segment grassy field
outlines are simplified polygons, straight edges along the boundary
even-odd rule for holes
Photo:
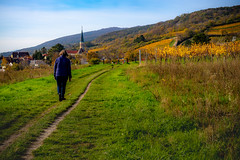
[[[216,150],[214,152],[208,151],[209,154],[213,154],[213,157],[207,157],[207,159],[238,159],[240,155],[240,147],[239,143],[240,139],[240,124],[239,126],[240,112],[239,108],[240,104],[240,62],[239,58],[225,60],[221,59],[210,62],[202,61],[196,62],[174,63],[165,63],[154,65],[149,65],[140,67],[127,71],[130,79],[151,92],[160,103],[166,114],[182,119],[186,118],[195,123],[196,126],[199,130],[199,136],[203,137],[207,147],[212,147]]]
[[[98,66],[86,67],[79,70],[75,70],[72,72],[73,78],[71,82],[68,82],[66,92],[66,101],[58,102],[58,98],[56,86],[56,82],[54,79],[53,75],[46,77],[36,79],[32,79],[21,82],[0,87],[0,128],[0,141],[1,143],[14,133],[18,132],[19,129],[27,124],[31,124],[30,127],[17,141],[1,154],[0,158],[13,159],[18,159],[20,155],[24,152],[29,143],[36,138],[42,130],[42,129],[47,127],[55,118],[56,116],[60,114],[70,106],[74,103],[79,96],[84,90],[86,86],[94,77],[98,75],[100,71],[107,69],[110,66],[106,65],[100,65]],[[14,154],[13,149],[15,152]]]
[[[160,104],[150,91],[144,89],[135,83],[130,81],[126,75],[126,68],[122,67],[103,75],[94,81],[89,91],[80,103],[77,108],[70,113],[60,124],[57,129],[49,138],[44,141],[44,145],[35,151],[35,159],[203,159],[207,157],[215,157],[216,151],[210,146],[206,146],[205,139],[199,133],[197,123],[188,118],[180,118],[166,114]]]
[[[93,81],[90,89],[79,104],[58,126],[56,131],[46,139],[41,147],[34,151],[35,159],[153,159],[237,159],[240,155],[240,138],[239,113],[240,100],[239,96],[240,84],[240,64],[238,59],[217,60],[212,62],[205,61],[177,63],[169,62],[153,65],[139,66],[135,64],[119,65]],[[42,130],[48,126],[58,115],[71,106],[90,81],[102,71],[111,66],[99,65],[73,71],[73,81],[68,84],[66,101],[59,103],[57,99],[55,82],[52,77],[47,77],[29,80],[1,87],[1,97],[6,96],[1,101],[1,106],[7,106],[1,108],[1,122],[1,126],[8,126],[8,128],[1,127],[2,141],[27,123],[35,124],[0,155],[0,159],[19,159],[31,142],[35,140]],[[15,88],[14,93],[9,89]],[[44,85],[39,86],[39,82]],[[38,95],[40,90],[42,94]],[[47,112],[50,107],[51,111]],[[44,113],[43,117],[39,116]]]

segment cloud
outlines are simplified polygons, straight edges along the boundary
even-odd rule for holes
[[[11,38],[5,37],[4,39],[0,38],[0,50],[1,52],[5,52],[12,51],[24,48],[32,47],[43,42],[45,40],[42,38],[34,38],[36,39],[32,38],[24,37]]]

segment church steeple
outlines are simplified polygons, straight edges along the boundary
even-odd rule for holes
[[[83,31],[83,26],[81,29],[81,35],[80,42],[84,42]]]
[[[84,46],[84,40],[83,31],[83,27],[81,27],[81,31],[80,42],[80,47],[78,53],[80,54],[84,52],[85,51]]]

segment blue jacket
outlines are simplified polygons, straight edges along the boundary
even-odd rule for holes
[[[55,62],[54,69],[54,74],[55,80],[57,76],[66,76],[70,78],[72,78],[71,71],[71,64],[69,59],[64,56],[61,56],[57,58]]]

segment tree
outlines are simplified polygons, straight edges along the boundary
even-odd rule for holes
[[[210,42],[210,40],[208,36],[203,33],[199,33],[195,35],[194,34],[193,41],[194,43],[199,44],[204,44],[205,43],[206,44]]]
[[[98,64],[100,63],[100,59],[98,58],[91,58],[89,61],[89,62],[91,65]]]
[[[193,30],[189,29],[185,29],[185,35],[183,36],[188,37],[193,37],[195,33],[194,32]]]
[[[41,52],[42,54],[46,54],[47,52],[47,50],[44,46],[42,49],[41,47]]]
[[[183,42],[183,45],[187,46],[191,46],[192,43],[191,40],[187,39],[189,40],[185,40],[187,41]]]
[[[77,64],[81,64],[82,55],[77,54],[76,56],[75,54],[75,63]]]
[[[43,58],[41,51],[38,51],[36,49],[33,55],[33,59],[36,60],[42,60]]]
[[[91,47],[95,46],[97,45],[91,42],[85,42],[86,47],[90,48]]]
[[[146,40],[144,36],[142,35],[141,35],[135,39],[134,42],[140,43],[141,42],[145,42]]]
[[[59,55],[56,53],[52,55],[51,60],[51,65],[54,65],[55,63],[56,58],[57,59]]]
[[[56,45],[51,47],[48,51],[48,59],[47,59],[49,64],[54,64],[55,63],[55,59],[57,58],[60,51],[64,49],[64,46],[61,44],[60,43],[56,44]]]
[[[52,53],[59,52],[64,49],[64,46],[61,44],[59,43],[49,49],[49,52]]]
[[[4,57],[3,56],[2,63],[1,65],[3,66],[6,66],[8,63],[7,59]]]
[[[97,53],[95,52],[88,52],[87,55],[87,59],[88,61],[92,59],[93,58],[99,58]]]
[[[125,55],[125,58],[129,60],[133,60],[131,61],[135,60],[136,56],[137,55],[133,52],[129,52],[131,51],[127,52]]]

